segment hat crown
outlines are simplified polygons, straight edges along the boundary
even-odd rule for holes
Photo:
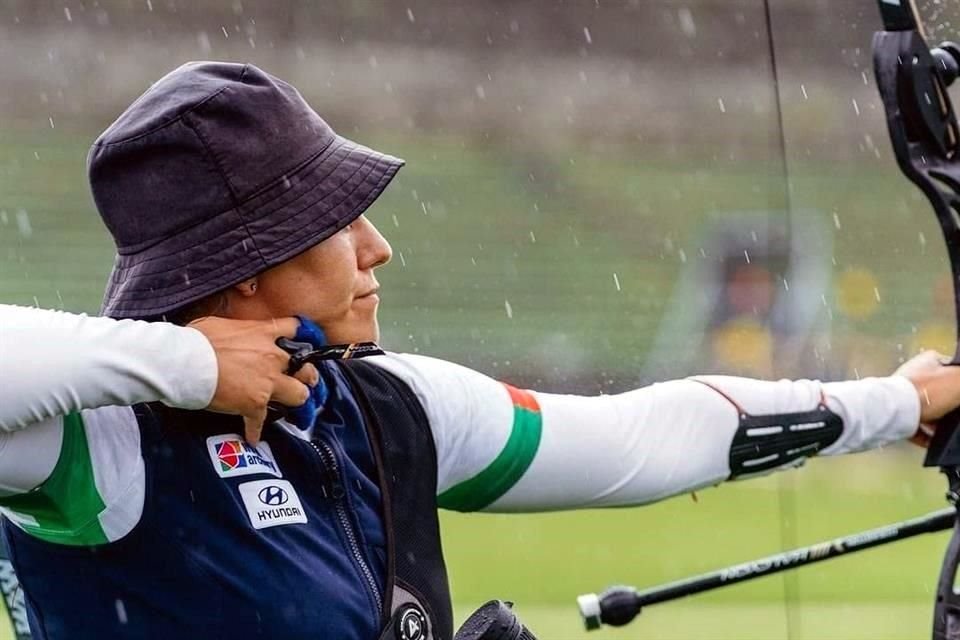
[[[238,207],[265,188],[296,180],[296,170],[329,146],[337,138],[332,130],[308,105],[295,88],[252,65],[215,62],[192,62],[179,67],[149,87],[94,143],[87,160],[93,199],[121,254],[138,251],[183,230]]]

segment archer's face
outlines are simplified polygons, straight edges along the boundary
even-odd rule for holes
[[[379,340],[379,328],[377,318],[379,285],[373,271],[389,261],[392,255],[390,245],[365,216],[360,216],[352,224],[305,252],[258,275],[256,292],[244,295],[231,291],[228,308],[230,317],[249,319],[264,319],[296,315],[307,316],[323,328],[331,344]]]

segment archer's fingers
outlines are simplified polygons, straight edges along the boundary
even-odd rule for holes
[[[250,445],[255,445],[259,442],[262,429],[267,417],[267,408],[263,406],[263,409],[252,415],[246,415],[243,417],[244,421],[244,433],[245,439]]]
[[[304,384],[312,388],[316,386],[319,382],[319,373],[316,367],[311,363],[307,363],[293,375],[294,378]]]
[[[283,337],[294,339],[300,326],[300,320],[294,317],[273,318],[274,333],[276,338]]]
[[[302,382],[290,376],[281,376],[275,380],[274,392],[271,399],[289,407],[298,407],[304,404],[308,400],[310,391],[308,387]]]

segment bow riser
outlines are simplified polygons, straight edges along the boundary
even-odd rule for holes
[[[884,105],[889,134],[898,164],[904,174],[926,195],[934,210],[944,236],[954,278],[955,293],[960,293],[960,164],[957,157],[958,139],[958,125],[945,83],[940,73],[941,63],[934,58],[918,31],[885,31],[875,34],[873,43],[875,75],[879,92]],[[944,467],[960,465],[960,411],[955,411],[942,420],[928,450],[924,465]],[[960,364],[960,335],[958,335],[958,350],[953,359],[953,364]],[[955,315],[960,319],[960,294],[955,298]]]

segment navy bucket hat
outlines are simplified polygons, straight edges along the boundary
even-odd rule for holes
[[[251,277],[314,246],[352,222],[382,193],[404,161],[372,150],[339,136],[315,113],[292,86],[251,65],[213,62],[188,63],[162,78],[128,108],[94,143],[88,158],[89,179],[96,207],[115,241],[117,254],[100,313],[117,318],[158,318]]]

